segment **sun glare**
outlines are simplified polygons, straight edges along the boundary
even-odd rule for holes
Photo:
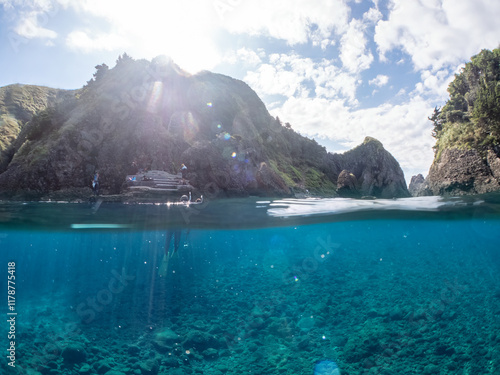
[[[160,55],[168,56],[183,69],[191,73],[195,73],[205,69],[209,70],[220,61],[220,55],[213,41],[213,37],[218,24],[218,18],[210,2],[194,1],[187,2],[183,1],[168,2],[150,1],[143,1],[139,10],[136,5],[125,2],[116,3],[111,9],[100,7],[100,15],[110,19],[116,32],[127,36],[130,40],[131,49],[130,54],[136,54],[150,59]]]

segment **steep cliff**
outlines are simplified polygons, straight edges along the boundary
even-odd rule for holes
[[[414,191],[414,195],[455,195],[484,193],[500,190],[500,48],[492,51],[484,50],[472,58],[450,84],[448,90],[450,97],[445,106],[441,109],[437,107],[429,119],[434,122],[433,135],[437,140],[435,148],[435,158],[424,183]]]
[[[483,159],[477,151],[473,149],[469,150],[462,150],[454,148],[444,150],[439,161],[433,163],[430,169],[424,188],[436,195],[449,195],[480,194],[500,190],[500,186],[498,178],[493,175],[490,166],[487,161]],[[498,162],[499,158],[495,155],[493,159]]]
[[[92,175],[98,170],[101,177],[101,192],[108,194],[120,193],[126,175],[141,169],[156,169],[176,173],[181,163],[188,165],[187,177],[192,185],[201,192],[212,191],[222,196],[269,195],[291,195],[295,192],[308,190],[319,195],[335,195],[339,175],[345,168],[357,176],[356,194],[386,197],[407,196],[402,170],[397,163],[378,141],[371,140],[349,153],[338,155],[329,154],[315,141],[301,136],[269,114],[264,104],[252,89],[243,82],[223,75],[205,72],[190,76],[167,58],[158,57],[152,61],[134,60],[127,56],[120,57],[115,67],[110,69],[105,65],[98,65],[94,77],[83,88],[65,96],[64,100],[54,100],[52,105],[43,105],[29,117],[6,149],[0,176],[0,193],[5,196],[40,197],[55,191],[72,190],[82,193],[88,192]]]
[[[12,143],[16,139],[26,123],[30,121],[35,114],[53,105],[68,95],[68,91],[30,85],[14,84],[0,88],[0,166],[6,156],[5,154]]]

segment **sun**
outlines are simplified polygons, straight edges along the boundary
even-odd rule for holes
[[[106,16],[116,33],[123,35],[129,42],[131,54],[151,59],[159,55],[164,55],[168,56],[183,69],[191,73],[195,73],[201,70],[209,70],[221,61],[220,47],[216,44],[214,36],[217,29],[219,19],[210,2],[196,0],[188,2],[184,1],[167,2],[153,1],[142,1],[139,9],[135,3],[122,2],[106,11]]]

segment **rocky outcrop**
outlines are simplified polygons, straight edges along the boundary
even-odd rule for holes
[[[488,150],[487,155],[487,163],[491,171],[492,176],[499,182],[500,182],[500,157],[492,150]]]
[[[490,192],[500,190],[500,159],[492,150],[488,151],[486,160],[482,158],[476,150],[472,149],[467,150],[454,148],[450,148],[442,151],[439,159],[435,160],[431,166],[427,177],[419,189],[415,189],[412,194],[417,196],[426,195],[437,195],[448,196],[470,194],[481,194]]]
[[[360,193],[358,189],[358,183],[355,175],[352,173],[344,169],[342,170],[337,179],[337,191],[340,196],[347,197],[351,197],[355,198],[360,196]]]
[[[371,137],[366,137],[363,143],[355,148],[342,154],[338,154],[332,155],[336,165],[341,165],[343,170],[337,179],[341,182],[339,193],[341,194],[347,190],[349,195],[370,196],[383,198],[404,197],[410,196],[406,184],[403,172],[399,164],[396,160],[383,146],[381,142]],[[353,175],[346,179],[348,175]]]
[[[408,188],[409,192],[412,196],[421,196],[432,195],[427,189],[425,183],[425,179],[423,175],[422,174],[418,174],[418,175],[412,177]]]
[[[225,76],[208,72],[190,76],[168,59],[157,58],[150,61],[128,59],[118,61],[114,68],[99,66],[94,79],[81,89],[63,94],[47,90],[30,90],[42,97],[33,101],[40,104],[39,110],[23,118],[26,122],[8,146],[0,165],[0,195],[8,198],[35,199],[64,191],[90,192],[91,180],[96,171],[100,176],[100,190],[102,194],[120,194],[127,176],[139,170],[159,170],[176,174],[181,163],[187,164],[187,179],[200,193],[216,197],[257,195],[274,196],[290,196],[294,192],[310,192],[317,195],[370,196],[388,198],[408,196],[402,170],[397,162],[376,139],[367,137],[362,145],[343,154],[330,154],[315,141],[302,136],[270,115],[264,104],[253,90],[244,82]]]

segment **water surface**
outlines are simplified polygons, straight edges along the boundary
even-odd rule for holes
[[[319,363],[335,363],[339,369],[322,365],[321,371],[338,371],[342,374],[495,374],[500,372],[500,258],[500,206],[496,195],[478,197],[356,201],[345,199],[270,200],[258,199],[211,201],[199,206],[159,205],[127,205],[96,202],[88,204],[46,203],[0,203],[0,271],[4,318],[2,349],[9,353],[9,314],[15,314],[15,362],[4,356],[0,368],[6,373],[143,375],[156,374],[313,374]],[[15,274],[15,308],[8,311],[7,276]],[[172,236],[169,246],[172,252],[178,235],[178,250],[164,267],[165,240]],[[9,273],[8,262],[15,262],[14,272]]]

